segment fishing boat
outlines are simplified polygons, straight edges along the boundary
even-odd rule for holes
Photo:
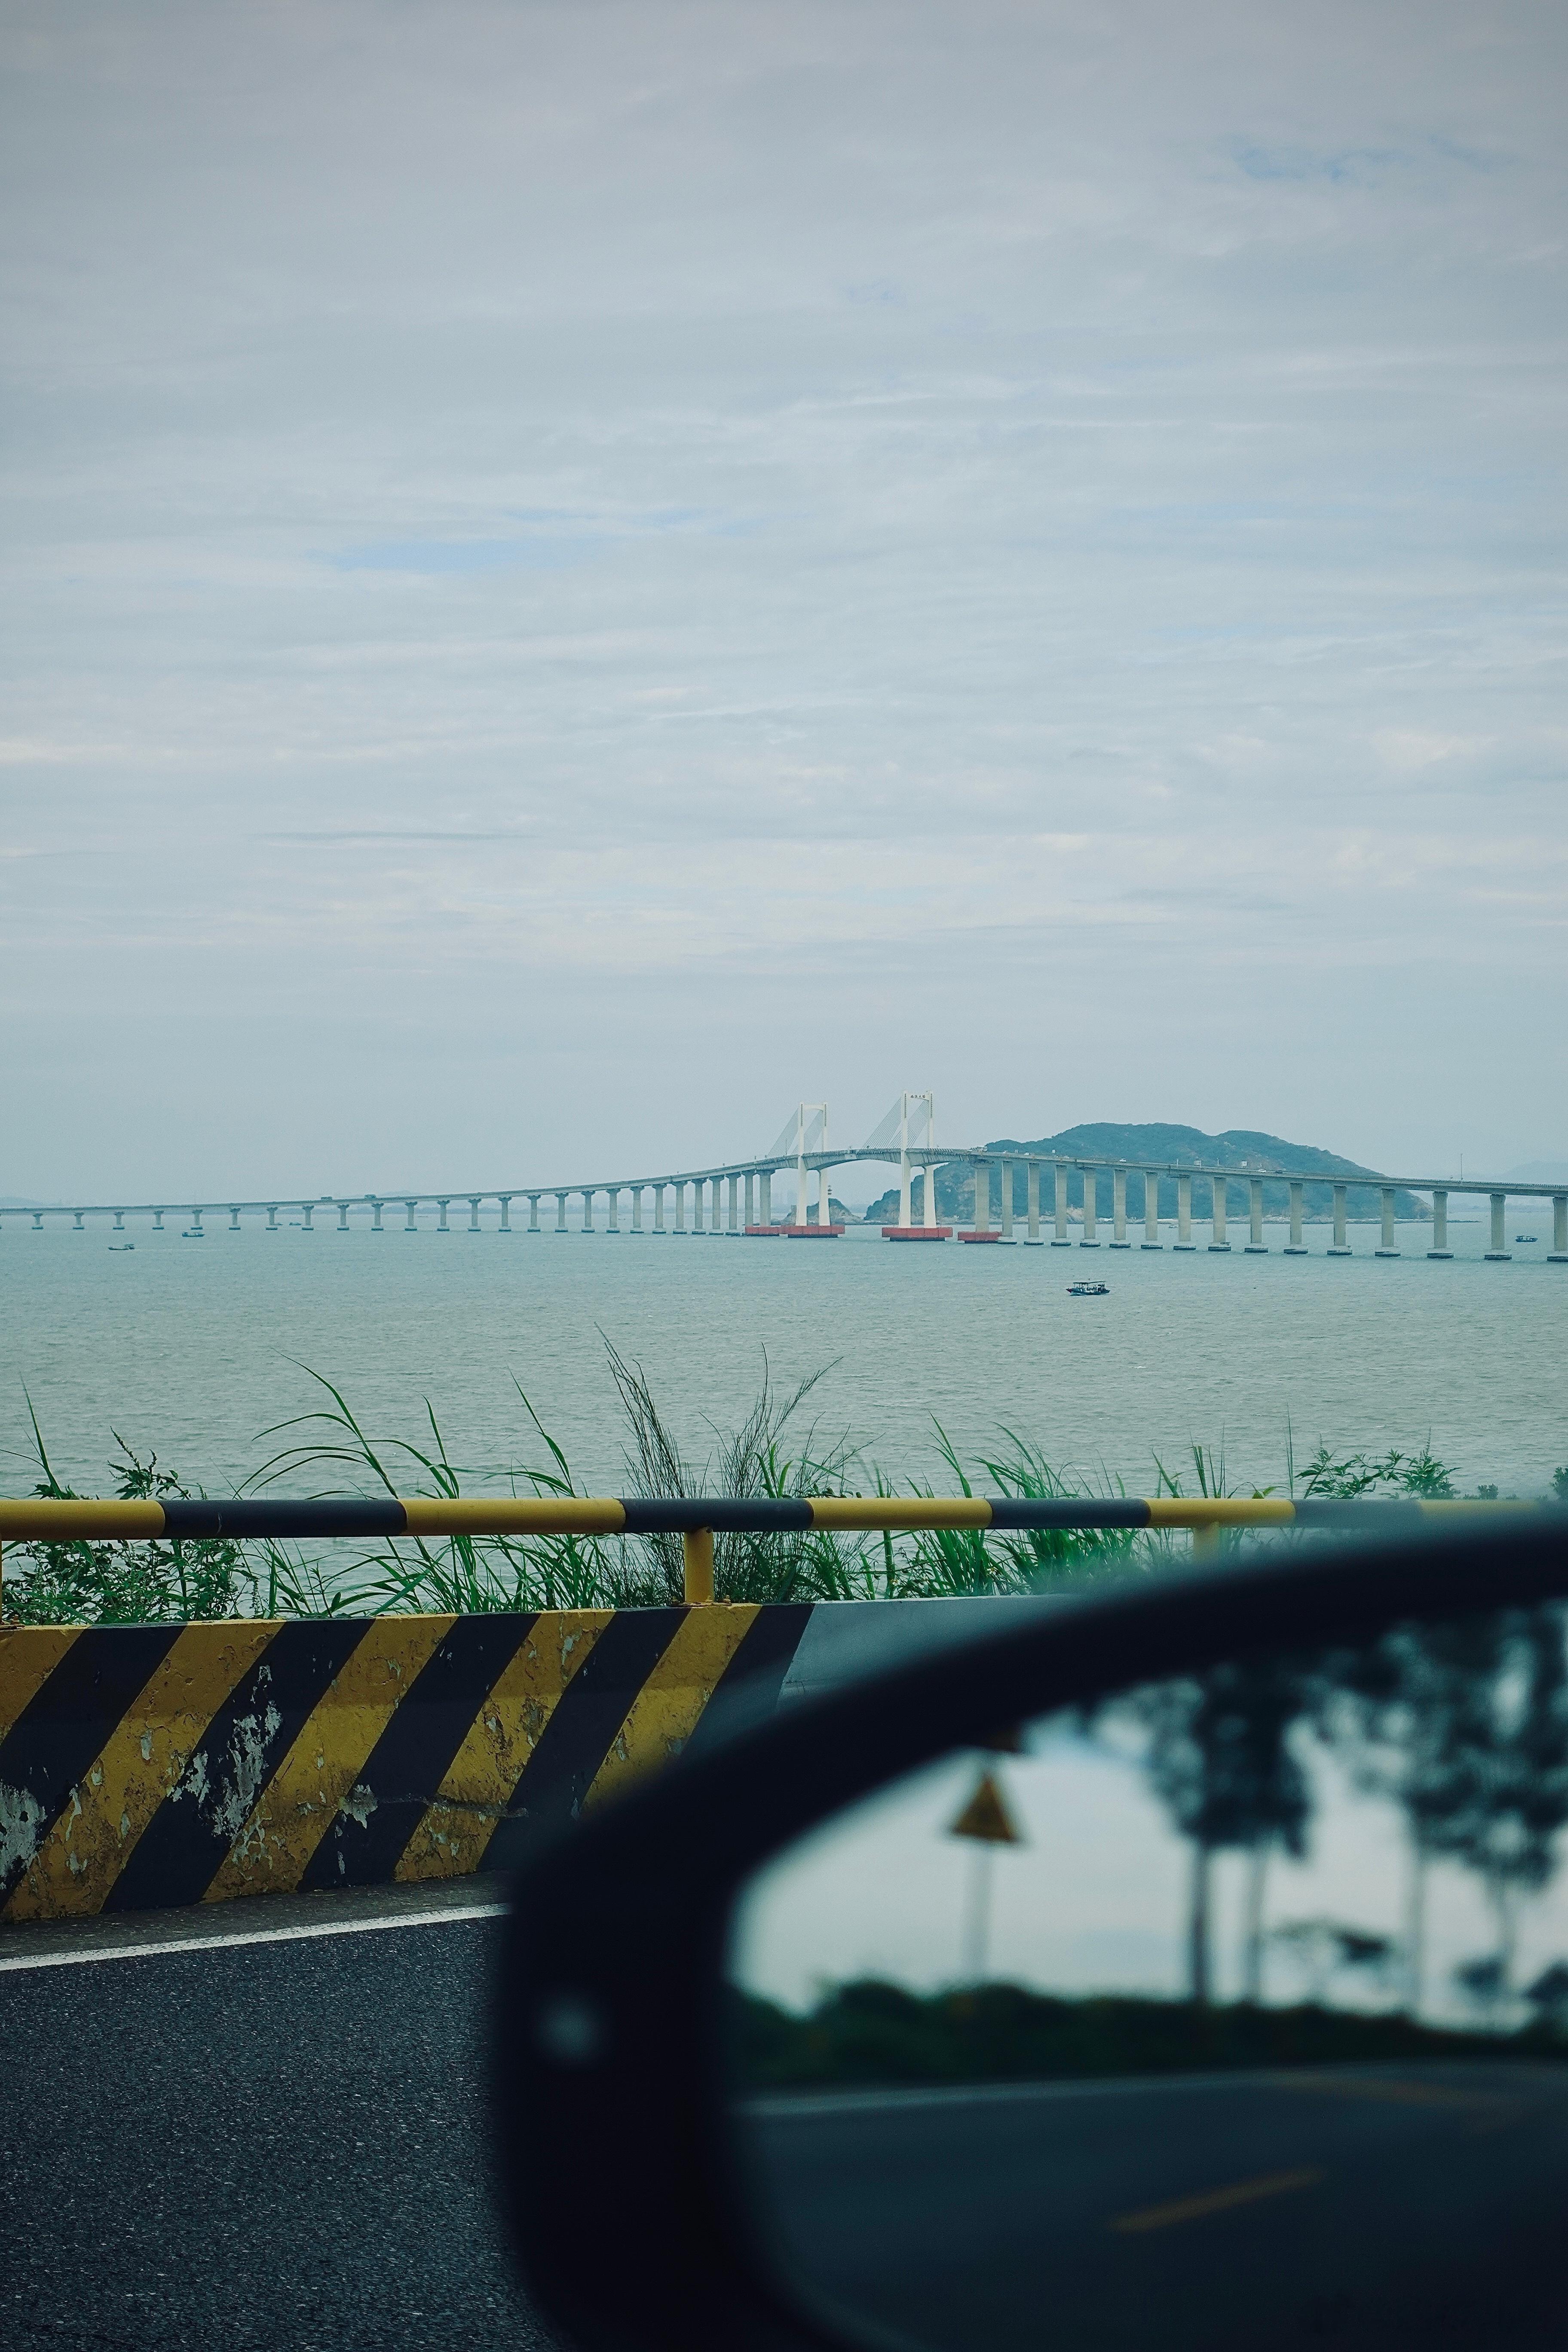
[[[135,1244],[110,1244],[109,1247],[110,1254],[121,1254],[134,1250]]]
[[[1538,1238],[1534,1234],[1520,1233],[1514,1236],[1515,1244],[1531,1244],[1536,1242]]]
[[[1097,1297],[1110,1295],[1109,1286],[1105,1282],[1095,1280],[1082,1280],[1068,1286],[1068,1295],[1078,1297]]]

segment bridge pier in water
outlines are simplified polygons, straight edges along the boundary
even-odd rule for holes
[[[1042,1246],[1040,1232],[1040,1208],[1039,1165],[1032,1159],[1026,1168],[1026,1208],[1027,1228],[1026,1246]]]
[[[557,1234],[564,1234],[567,1230],[566,1222],[566,1202],[568,1195],[564,1191],[555,1194],[557,1212],[556,1224],[554,1230]]]
[[[1223,1175],[1211,1178],[1211,1241],[1209,1246],[1211,1253],[1229,1253],[1230,1246],[1226,1238],[1227,1185]]]
[[[642,1203],[644,1186],[637,1185],[631,1188],[633,1208],[631,1231],[640,1235],[643,1232],[642,1216]]]
[[[1347,1186],[1343,1183],[1335,1183],[1332,1188],[1332,1242],[1327,1255],[1352,1255],[1347,1240],[1346,1213]]]
[[[1285,1250],[1286,1255],[1308,1255],[1303,1238],[1304,1182],[1293,1180],[1289,1186],[1289,1238]]]
[[[539,1205],[542,1195],[538,1193],[530,1193],[528,1197],[530,1207],[529,1233],[535,1234],[541,1231],[539,1220]]]
[[[663,1183],[657,1183],[654,1187],[655,1213],[654,1232],[662,1237],[666,1230],[664,1221],[664,1195],[666,1188]]]
[[[1161,1173],[1159,1170],[1146,1168],[1142,1171],[1144,1240],[1141,1245],[1142,1250],[1159,1250],[1163,1248],[1160,1237],[1159,1192]]]
[[[1552,1250],[1549,1254],[1549,1262],[1568,1263],[1568,1193],[1558,1193],[1553,1196],[1553,1235]]]
[[[1084,1166],[1081,1170],[1082,1188],[1082,1228],[1079,1247],[1096,1249],[1099,1245],[1097,1235],[1097,1185],[1098,1169]]]
[[[1447,1236],[1447,1191],[1435,1188],[1432,1195],[1433,1215],[1433,1247],[1426,1253],[1429,1258],[1447,1259],[1451,1257]]]
[[[583,1208],[583,1219],[582,1231],[585,1234],[594,1233],[594,1208],[595,1188],[584,1188],[582,1192]]]
[[[1013,1238],[1014,1213],[1013,1181],[1013,1167],[1005,1156],[1000,1162],[1001,1186],[1000,1218],[1000,1232],[1003,1240],[1011,1244]]]
[[[673,1184],[675,1202],[674,1234],[684,1238],[686,1234],[685,1214],[685,1181],[677,1179]]]
[[[1112,1171],[1112,1211],[1113,1234],[1110,1248],[1127,1250],[1132,1246],[1127,1237],[1127,1170],[1119,1166]]]
[[[1192,1197],[1192,1179],[1190,1173],[1180,1171],[1177,1175],[1177,1238],[1173,1247],[1177,1252],[1192,1252],[1196,1248],[1191,1237]]]
[[[1055,1195],[1054,1200],[1055,1231],[1051,1246],[1071,1246],[1068,1232],[1068,1173],[1066,1164],[1058,1160],[1055,1169]]]
[[[448,1220],[449,1196],[446,1198],[437,1196],[439,1213],[437,1230],[438,1234],[447,1234],[450,1231]]]
[[[383,1218],[384,1202],[378,1197],[373,1201],[373,1231],[379,1234],[384,1231]]]
[[[1249,1237],[1244,1254],[1268,1254],[1263,1239],[1264,1191],[1262,1179],[1249,1178]]]
[[[508,1195],[499,1196],[500,1213],[499,1231],[510,1234],[510,1212],[511,1196]]]
[[[1494,1192],[1489,1195],[1490,1208],[1490,1246],[1485,1254],[1488,1262],[1505,1262],[1511,1257],[1511,1253],[1506,1246],[1506,1192]]]
[[[619,1230],[618,1222],[618,1207],[619,1187],[606,1187],[608,1204],[607,1233],[617,1234]]]
[[[479,1202],[481,1196],[468,1196],[470,1209],[470,1216],[468,1230],[471,1234],[480,1233],[479,1218]]]
[[[1401,1255],[1396,1245],[1394,1212],[1395,1202],[1394,1188],[1381,1187],[1381,1243],[1374,1254],[1378,1258],[1396,1258]]]

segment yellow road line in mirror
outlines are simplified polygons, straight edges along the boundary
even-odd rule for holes
[[[1322,2168],[1310,2167],[1264,2176],[1118,2216],[1109,2226],[1121,2234],[1141,2233],[1198,2220],[1252,2202],[1316,2186],[1326,2177]]]

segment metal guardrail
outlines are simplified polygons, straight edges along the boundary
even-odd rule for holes
[[[872,1532],[1147,1529],[1190,1532],[1195,1558],[1213,1557],[1225,1529],[1283,1528],[1395,1534],[1460,1517],[1516,1522],[1521,1517],[1556,1517],[1568,1528],[1568,1514],[1552,1503],[1442,1500],[1240,1497],[1073,1498],[831,1496],[797,1499],[710,1497],[668,1499],[593,1497],[321,1500],[188,1499],[164,1501],[0,1499],[0,1545],[39,1541],[253,1539],[579,1535],[682,1536],[685,1600],[697,1604],[713,1601],[713,1538],[716,1533]]]

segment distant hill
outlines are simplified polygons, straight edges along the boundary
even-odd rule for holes
[[[1323,1178],[1374,1178],[1377,1172],[1319,1147],[1298,1144],[1261,1131],[1228,1130],[1216,1135],[1180,1125],[1092,1123],[1030,1141],[1010,1137],[989,1141],[984,1149],[1111,1161],[1219,1167],[1241,1175],[1267,1174],[1283,1169]],[[973,1213],[974,1181],[968,1163],[959,1161],[938,1167],[936,1193],[941,1222],[967,1223]],[[1303,1211],[1310,1222],[1326,1222],[1331,1215],[1331,1181],[1308,1182]],[[1289,1214],[1289,1185],[1280,1181],[1264,1183],[1264,1213],[1276,1220]],[[1396,1215],[1405,1220],[1430,1220],[1430,1203],[1417,1194],[1402,1190],[1395,1196]],[[897,1218],[900,1192],[895,1185],[868,1207],[865,1221],[882,1224]],[[1096,1181],[1096,1218],[1109,1218],[1112,1211],[1112,1174],[1104,1164]],[[1382,1213],[1376,1196],[1352,1193],[1348,1207],[1354,1222],[1376,1221]],[[1177,1181],[1171,1175],[1161,1181],[1159,1207],[1163,1219],[1177,1214]],[[1026,1177],[1021,1167],[1014,1171],[1015,1215],[1026,1212]],[[1075,1169],[1068,1176],[1069,1204],[1081,1216],[1084,1180]],[[1194,1216],[1209,1213],[1208,1187],[1201,1182],[1194,1187]],[[1042,1182],[1042,1216],[1054,1215],[1054,1183],[1048,1175]],[[993,1214],[1000,1211],[1000,1171],[993,1171]],[[1142,1181],[1129,1187],[1141,1216]],[[1237,1215],[1244,1204],[1231,1194],[1231,1215]]]

